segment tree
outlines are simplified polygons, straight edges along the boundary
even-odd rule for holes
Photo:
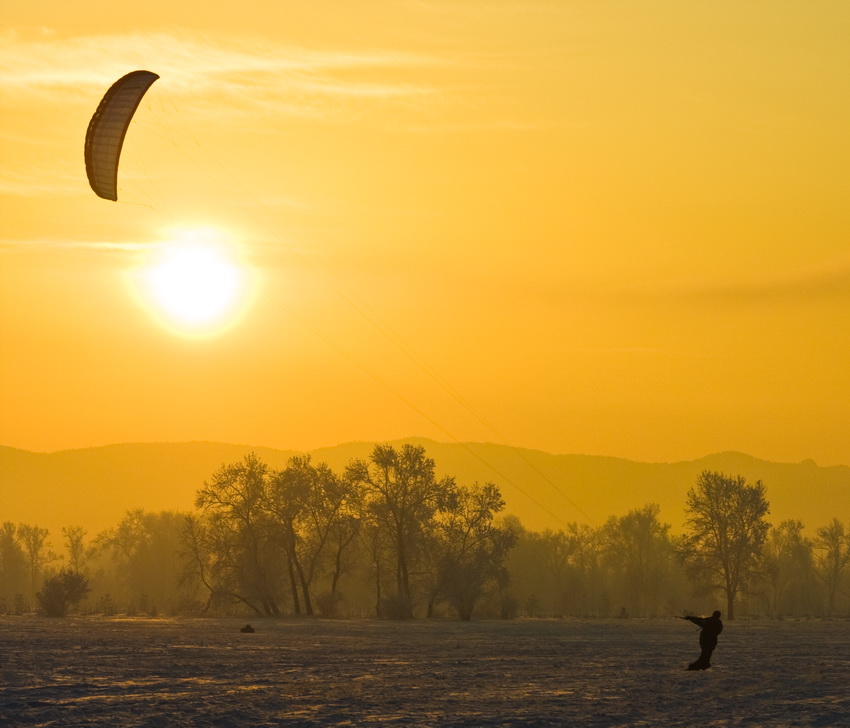
[[[764,547],[763,581],[766,587],[764,595],[767,603],[769,614],[774,617],[790,613],[808,612],[810,585],[812,573],[812,541],[803,535],[804,524],[798,520],[785,520],[769,531]]]
[[[299,583],[307,615],[313,614],[309,585],[311,580],[301,561],[300,526],[299,522],[314,485],[314,473],[310,465],[309,457],[291,459],[287,468],[272,474],[264,493],[263,507],[270,520],[270,531],[283,549],[286,555],[287,569],[295,614],[301,614],[301,601],[299,597]]]
[[[99,534],[95,541],[104,554],[108,554],[113,565],[119,593],[126,599],[128,612],[140,611],[152,615],[157,613],[161,607],[176,607],[179,600],[180,568],[177,557],[180,550],[181,531],[185,522],[185,516],[179,513],[166,511],[155,513],[138,509],[127,512],[116,527]]]
[[[326,561],[334,560],[334,576],[331,594],[335,594],[343,562],[343,552],[352,541],[356,532],[352,518],[356,508],[356,490],[349,480],[339,477],[324,462],[314,467],[309,456],[291,457],[286,468],[271,475],[267,485],[265,505],[274,533],[286,550],[296,613],[301,612],[297,593],[300,586],[306,613],[313,615],[313,602],[311,587]]]
[[[765,496],[765,486],[759,481],[750,486],[742,476],[727,476],[722,473],[703,471],[687,494],[686,523],[689,531],[683,539],[681,553],[690,577],[707,588],[721,591],[726,597],[726,617],[731,620],[735,617],[735,605],[737,594],[746,592],[752,578],[757,574],[761,559],[763,545],[770,526],[765,519],[770,507]]]
[[[26,524],[20,524],[18,528],[18,538],[22,545],[28,563],[30,574],[30,588],[31,596],[35,597],[39,579],[41,574],[42,567],[58,559],[57,555],[51,551],[47,542],[49,531],[43,528]]]
[[[26,583],[27,579],[26,557],[17,537],[17,527],[11,522],[4,522],[0,528],[0,611],[9,610],[16,599],[22,602],[24,593],[27,589]]]
[[[576,548],[575,540],[563,530],[553,531],[548,529],[536,536],[539,541],[538,547],[542,550],[540,560],[551,580],[551,584],[554,591],[551,601],[556,614],[563,614],[569,611],[570,595],[575,568],[572,561]],[[533,601],[529,606],[533,607],[537,604]]]
[[[72,526],[61,529],[65,538],[69,559],[69,564],[72,571],[76,572],[80,572],[92,555],[92,551],[86,548],[84,542],[86,531],[80,526]]]
[[[37,599],[48,616],[57,617],[62,617],[66,615],[68,609],[81,601],[90,591],[87,579],[79,572],[68,570],[62,570],[45,580],[42,590],[37,593]]]
[[[446,595],[463,621],[471,620],[475,605],[489,584],[506,583],[507,577],[504,562],[517,537],[511,529],[498,527],[493,519],[506,505],[497,487],[490,482],[482,486],[476,484],[469,488],[448,488],[442,493],[441,513],[438,528],[438,590]]]
[[[529,617],[537,617],[546,614],[559,613],[560,585],[554,577],[549,564],[555,559],[550,557],[552,530],[541,533],[525,529],[515,516],[507,516],[503,519],[517,536],[516,545],[511,549],[507,561],[507,568],[510,575],[511,595],[525,615]]]
[[[338,496],[329,500],[329,504],[338,503],[333,519],[328,521],[327,545],[328,559],[330,563],[330,579],[329,591],[326,596],[327,605],[324,612],[328,616],[335,616],[340,595],[339,588],[341,577],[351,569],[357,556],[357,545],[362,523],[362,500],[360,492],[350,480],[344,476],[335,480],[339,491],[333,491]]]
[[[673,548],[668,534],[670,526],[659,520],[660,507],[656,504],[648,504],[644,508],[630,511],[626,516],[610,518],[603,528],[601,537],[607,562],[617,575],[617,581],[624,587],[622,596],[630,614],[642,615],[655,613],[659,603],[659,594],[668,577]]]
[[[220,596],[225,596],[235,601],[239,600],[234,590],[226,588],[216,579],[214,553],[214,542],[207,524],[208,519],[192,514],[185,517],[184,523],[180,533],[180,542],[183,548],[179,553],[184,565],[184,570],[181,581],[185,583],[200,583],[207,591],[208,597],[203,612],[208,612],[214,600]]]
[[[380,617],[386,616],[384,606],[386,597],[385,584],[391,577],[386,573],[391,570],[389,566],[392,561],[393,548],[390,537],[371,509],[364,507],[360,531],[362,541],[365,546],[374,587],[374,605],[375,613]]]
[[[827,614],[832,617],[836,607],[835,603],[843,573],[850,562],[850,533],[845,532],[845,526],[834,516],[832,520],[827,526],[818,529],[814,545],[816,550],[817,570],[819,577],[823,580],[827,590]]]
[[[556,590],[559,595],[563,593],[565,586],[565,579],[570,567],[570,561],[573,554],[573,540],[562,530],[554,531],[547,529],[540,536],[546,547],[544,554],[544,563],[554,580]]]
[[[271,537],[271,528],[265,506],[268,467],[253,453],[248,455],[239,463],[222,466],[197,493],[196,505],[206,517],[202,529],[195,528],[191,533],[184,532],[184,543],[199,547],[193,556],[208,559],[205,565],[206,579],[216,593],[230,595],[260,615],[276,615],[280,613],[280,574],[282,563],[281,550]]]
[[[572,522],[567,525],[567,532],[571,551],[572,579],[568,587],[574,611],[579,613],[606,614],[605,595],[599,593],[601,546],[601,529],[596,529],[586,524]]]
[[[379,530],[387,537],[393,552],[398,616],[413,617],[413,574],[427,552],[428,541],[434,532],[441,491],[452,488],[454,483],[450,477],[437,481],[434,461],[426,457],[424,447],[405,444],[399,452],[392,445],[376,445],[369,461],[355,460],[348,466],[347,476],[352,483],[365,489],[366,507]]]

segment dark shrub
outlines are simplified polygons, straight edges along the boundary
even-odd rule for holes
[[[48,616],[60,617],[65,616],[68,608],[80,602],[90,590],[87,579],[80,573],[67,570],[63,570],[46,580],[41,591],[36,594],[39,603]]]

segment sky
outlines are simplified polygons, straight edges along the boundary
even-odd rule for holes
[[[311,0],[86,2],[84,12],[63,0],[0,1],[0,444],[39,451],[135,442],[207,440],[305,450],[356,440],[383,441],[412,436],[657,461],[687,460],[730,449],[785,463],[812,458],[820,465],[850,464],[850,133],[850,6],[845,2],[623,0]],[[120,159],[118,203],[98,198],[88,186],[82,155],[87,125],[106,88],[137,68],[160,74],[135,113]]]

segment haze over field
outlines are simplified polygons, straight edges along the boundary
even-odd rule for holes
[[[41,453],[125,442],[235,441],[300,452],[352,441],[387,441],[418,435],[445,442],[476,442],[650,462],[686,462],[717,452],[742,451],[767,461],[848,465],[850,269],[850,105],[850,8],[845,2],[769,3],[576,2],[572,0],[296,2],[210,3],[87,1],[85,11],[60,0],[4,4],[0,32],[0,444]],[[100,199],[89,189],[83,165],[83,141],[90,118],[110,83],[137,68],[159,73],[129,128],[119,171],[117,203]],[[618,512],[621,494],[610,493],[604,511]]]

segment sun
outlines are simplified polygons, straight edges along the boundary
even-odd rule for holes
[[[247,305],[252,286],[252,273],[238,258],[235,247],[220,230],[213,228],[192,228],[171,232],[168,241],[154,247],[144,265],[133,273],[134,288],[144,304],[166,328],[180,335],[202,337],[218,334],[229,328],[239,319]]]

